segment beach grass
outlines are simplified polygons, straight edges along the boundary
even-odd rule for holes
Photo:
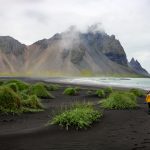
[[[36,95],[32,95],[28,96],[28,98],[21,101],[21,102],[23,106],[23,107],[33,109],[43,109],[43,106],[39,99]]]
[[[132,109],[137,107],[137,105],[136,96],[133,94],[129,92],[122,92],[116,91],[118,92],[113,92],[109,97],[101,101],[100,100],[101,107],[105,108],[106,109]]]
[[[100,89],[98,91],[97,89],[95,93],[96,95],[97,96],[101,98],[104,98],[105,97],[105,93],[104,90]]]
[[[49,91],[55,91],[61,88],[60,87],[58,84],[48,84],[47,86],[46,84],[46,89]]]
[[[91,126],[92,123],[99,120],[103,115],[102,113],[94,109],[92,105],[82,104],[80,105],[76,105],[72,107],[68,110],[66,110],[60,114],[56,115],[52,120],[52,121],[49,122],[49,124],[58,125],[66,129],[67,131],[70,128],[75,128],[76,130],[81,129],[85,129]]]
[[[140,89],[132,88],[132,90],[131,88],[129,92],[133,93],[134,95],[138,97],[142,97],[145,96],[145,92],[144,91]]]
[[[35,95],[40,98],[48,98],[52,99],[55,97],[50,93],[48,92],[46,88],[43,84],[44,83],[37,83],[35,84],[30,86],[29,90],[28,91],[29,95]]]
[[[18,80],[8,80],[10,81],[5,81],[0,87],[0,112],[3,113],[11,113],[15,114],[26,112],[38,112],[43,110],[43,106],[40,101],[40,100],[37,96],[33,94],[29,94],[29,91],[32,92],[30,88],[33,85],[30,85],[22,81]],[[49,94],[48,92],[48,96],[50,96]],[[41,90],[40,88],[39,90]]]
[[[25,90],[29,88],[30,85],[27,83],[23,81],[14,79],[12,80],[5,81],[3,85],[10,85],[12,83],[17,85],[15,86],[17,86],[19,91]]]
[[[0,112],[5,113],[17,113],[21,111],[21,100],[20,96],[16,93],[10,88],[5,86],[1,86],[3,87],[0,87]]]
[[[72,87],[69,87],[65,89],[63,93],[63,94],[73,96],[78,94],[78,90],[77,89]]]

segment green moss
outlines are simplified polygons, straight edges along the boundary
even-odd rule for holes
[[[90,127],[91,124],[96,121],[100,118],[102,117],[102,113],[97,111],[98,110],[96,110],[90,105],[79,105],[77,106],[70,108],[72,109],[67,110],[60,114],[55,116],[50,123],[51,124],[55,124],[65,128],[68,130],[70,127],[74,128],[78,130],[79,129],[87,129],[85,128]]]
[[[132,109],[137,107],[137,103],[135,95],[131,94],[133,93],[123,92],[115,92],[111,94],[110,95],[107,99],[100,101],[100,103],[103,108],[110,109]]]
[[[35,95],[40,98],[53,98],[55,97],[50,94],[42,83],[37,83],[33,85],[32,85],[29,90],[29,94],[31,95]]]
[[[2,112],[6,112],[4,113],[9,112],[14,112],[12,113],[20,112],[21,108],[21,100],[20,96],[11,89],[11,88],[4,86],[5,87],[0,87],[0,111]]]

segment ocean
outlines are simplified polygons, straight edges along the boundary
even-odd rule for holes
[[[80,84],[88,85],[107,86],[119,87],[132,88],[138,88],[146,90],[150,90],[150,78],[123,78],[107,77],[64,77],[66,78],[61,78],[53,79],[53,81],[57,80],[55,81],[63,83]],[[52,81],[52,79],[46,79],[46,81]]]

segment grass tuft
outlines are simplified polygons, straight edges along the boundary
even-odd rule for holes
[[[0,112],[9,113],[9,112],[16,113],[20,112],[21,106],[21,100],[20,96],[16,93],[10,88],[6,86],[2,86],[4,87],[0,87]]]
[[[61,87],[59,85],[55,84],[48,84],[50,85],[46,85],[46,89],[49,91],[55,91],[59,89]]]
[[[136,89],[134,88],[129,91],[135,95],[135,96],[140,97],[145,96],[145,94],[143,90],[139,89]]]
[[[11,83],[15,83],[17,86],[19,91],[25,90],[29,88],[29,84],[25,83],[24,81],[18,80],[10,80],[8,81],[7,81],[3,84],[6,85],[7,85]]]
[[[32,95],[28,96],[28,98],[22,101],[23,108],[24,107],[32,109],[42,109],[43,107],[40,101],[36,95]]]
[[[78,130],[79,129],[87,129],[85,128],[90,127],[91,124],[96,121],[102,117],[102,113],[100,112],[99,112],[92,107],[92,105],[88,105],[84,104],[85,105],[81,104],[83,105],[77,105],[68,110],[66,110],[62,113],[58,115],[57,115],[53,118],[51,122],[48,123],[53,124],[55,124],[67,129],[67,131],[70,127],[73,128],[74,128]]]
[[[113,91],[112,87],[108,87],[104,88],[104,91],[105,95],[108,95],[112,93]]]
[[[75,88],[69,87],[70,88],[66,88],[63,93],[63,94],[73,96],[78,94],[77,90]]]
[[[40,98],[53,98],[55,97],[50,94],[42,83],[37,83],[33,85],[32,85],[29,90],[29,94],[31,95],[35,95]]]
[[[103,108],[110,109],[132,109],[137,107],[137,105],[136,96],[134,94],[126,92],[115,92],[113,93],[107,98],[101,101],[100,102],[100,103]]]
[[[105,94],[104,90],[98,89],[100,90],[97,90],[95,94],[99,97],[102,98],[106,97],[105,96]]]
[[[11,88],[14,92],[18,92],[18,87],[16,83],[10,83],[6,85],[7,87]]]

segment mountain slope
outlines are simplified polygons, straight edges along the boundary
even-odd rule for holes
[[[136,72],[128,63],[126,55],[124,50],[119,41],[115,39],[114,35],[110,36],[103,32],[96,31],[98,32],[89,31],[85,33],[82,33],[74,29],[72,29],[65,32],[59,34],[55,34],[52,38],[48,39],[44,39],[36,42],[29,46],[27,46],[12,38],[7,36],[0,36],[0,68],[1,68],[0,72],[34,72],[35,74],[40,73],[49,72],[53,72],[62,74],[79,75],[86,72],[96,75],[97,74],[107,75],[116,74],[122,75],[127,74],[141,74],[141,72]]]
[[[129,65],[136,73],[144,75],[148,75],[149,74],[141,65],[138,61],[133,58],[132,58],[130,62],[129,61]]]
[[[24,44],[22,44],[16,40],[11,37],[7,36],[0,36],[0,64],[1,70],[0,72],[14,72],[20,70],[18,71],[23,71],[23,66],[25,62],[25,60],[26,56],[25,58],[27,48],[26,47]]]
[[[54,35],[51,39],[44,39],[37,42],[29,46],[29,60],[31,60],[28,65],[30,70],[38,71],[42,71],[46,70],[51,71],[61,72],[65,73],[78,74],[83,71],[87,71],[92,72],[96,74],[131,74],[135,72],[127,66],[127,60],[126,55],[119,41],[114,38],[116,37],[112,36],[111,37],[104,33],[91,33],[93,32],[85,33],[81,33],[77,31],[71,31],[73,30],[62,33]]]

